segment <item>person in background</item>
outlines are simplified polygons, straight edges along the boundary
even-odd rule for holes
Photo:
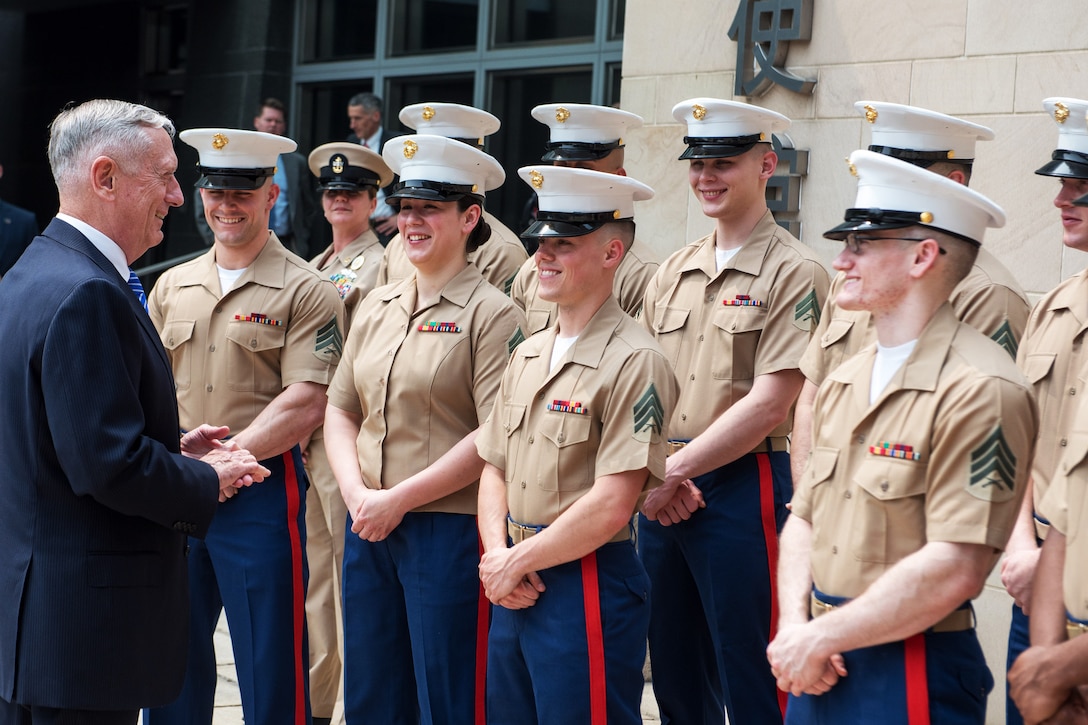
[[[347,111],[348,120],[351,131],[346,140],[366,147],[380,154],[384,143],[400,134],[392,133],[383,127],[383,100],[373,93],[365,92],[356,94],[349,99]],[[379,189],[376,206],[371,218],[371,226],[384,247],[397,232],[396,212],[387,202],[390,185],[388,184]]]
[[[32,212],[0,199],[0,277],[6,274],[39,231],[37,220]],[[3,166],[0,164],[0,179],[3,175]]]

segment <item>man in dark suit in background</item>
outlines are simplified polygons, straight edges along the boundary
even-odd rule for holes
[[[21,208],[0,199],[0,277],[5,275],[38,232],[37,220],[32,212]],[[3,177],[3,166],[0,164],[0,177]]]
[[[402,134],[390,132],[382,126],[383,102],[380,97],[372,93],[358,93],[349,99],[347,112],[351,132],[346,140],[353,143],[358,143],[371,149],[380,154],[386,141]],[[377,196],[377,204],[371,218],[371,227],[375,232],[383,246],[398,232],[397,215],[386,201],[386,195],[390,188],[399,180],[395,175],[389,185],[380,189]]]
[[[321,245],[311,250],[311,230],[318,207],[314,181],[310,173],[307,157],[297,151],[279,155],[273,181],[280,187],[280,194],[270,216],[270,226],[282,243],[290,250],[307,259],[326,245]],[[263,100],[253,121],[254,130],[286,136],[286,106],[278,99],[270,97]],[[208,247],[214,244],[214,235],[205,218],[203,201],[199,193],[193,193],[193,207],[197,228]]]
[[[139,707],[170,702],[181,689],[189,624],[185,534],[203,537],[220,501],[266,474],[251,454],[219,441],[228,430],[204,425],[180,439],[171,365],[147,314],[140,282],[127,266],[162,239],[162,225],[169,208],[182,205],[170,120],[148,108],[119,101],[97,100],[61,112],[51,125],[49,157],[60,198],[60,211],[0,283],[0,440],[0,607],[0,725],[56,724],[135,725]]]

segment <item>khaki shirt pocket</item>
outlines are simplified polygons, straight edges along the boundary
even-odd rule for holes
[[[1025,376],[1032,385],[1036,385],[1050,375],[1056,358],[1056,353],[1032,353],[1027,356],[1023,365],[1023,372]]]
[[[265,325],[244,321],[233,321],[227,324],[226,338],[233,344],[227,346],[227,382],[230,389],[243,392],[266,392],[277,393],[282,390],[281,363],[286,337],[286,329],[281,326]]]
[[[839,454],[839,449],[817,447],[812,449],[806,470],[805,482],[812,487],[818,486],[830,480],[835,470]]]
[[[593,420],[590,416],[550,411],[544,415],[539,428],[541,464],[538,469],[538,482],[542,489],[552,491],[574,491],[589,487],[593,482],[592,446],[588,445]]]
[[[519,441],[514,437],[521,428],[526,405],[516,405],[503,402],[501,407],[502,415],[502,426],[505,437],[505,458],[504,477],[507,484],[511,483],[517,473],[516,468],[518,456]]]
[[[917,550],[924,544],[926,535],[925,518],[925,466],[919,462],[885,457],[872,456],[859,466],[852,481],[859,488],[856,514],[850,535],[852,552],[858,560],[879,563],[894,563]]]
[[[690,311],[684,308],[668,307],[660,307],[655,310],[653,327],[658,343],[670,364],[674,369],[677,364],[682,343],[684,330]]]
[[[716,343],[719,351],[714,354],[711,373],[715,379],[748,380],[755,378],[756,352],[762,331],[766,323],[767,311],[765,307],[745,306],[729,307],[724,305],[712,315],[712,322],[718,331]]]
[[[193,336],[195,322],[191,320],[169,320],[164,326],[160,336],[163,345],[168,352],[172,364],[176,389],[181,390],[190,389],[192,377],[192,359],[193,353],[186,344]]]

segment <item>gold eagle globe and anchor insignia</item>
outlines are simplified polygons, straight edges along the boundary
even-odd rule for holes
[[[1064,124],[1070,114],[1068,107],[1064,104],[1060,102],[1055,103],[1055,108],[1053,114],[1055,121],[1059,124]]]
[[[227,136],[221,133],[215,133],[212,138],[212,145],[215,150],[220,150],[224,148],[229,142]]]
[[[871,105],[866,104],[864,107],[865,115],[866,120],[871,124],[876,122],[879,114],[875,108]]]
[[[405,158],[409,159],[413,158],[418,150],[418,145],[414,141],[408,140],[404,142],[403,149],[403,154]]]
[[[536,189],[541,189],[544,183],[544,177],[542,173],[536,170],[530,171],[530,182],[532,186]]]
[[[436,113],[434,109],[429,106],[425,106],[422,110],[422,119],[425,121],[430,121],[435,117]]]
[[[707,109],[703,106],[699,104],[694,104],[692,108],[692,115],[695,120],[700,121],[704,120],[707,114]]]
[[[564,107],[558,107],[555,112],[555,117],[556,121],[562,124],[566,122],[570,118],[571,114],[569,110]]]

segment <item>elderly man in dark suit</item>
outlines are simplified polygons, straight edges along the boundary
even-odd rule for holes
[[[267,473],[252,455],[220,440],[228,430],[202,425],[181,440],[171,367],[147,312],[140,282],[127,266],[161,240],[164,216],[183,199],[177,180],[171,121],[150,109],[125,102],[97,100],[61,112],[51,126],[49,157],[60,198],[60,211],[0,283],[0,309],[19,312],[0,315],[0,501],[0,710],[0,724],[136,724],[139,707],[167,703],[179,693],[184,673],[188,623],[186,535],[203,536],[220,501]]]
[[[39,229],[36,218],[33,213],[0,199],[0,277],[6,274],[37,233]],[[0,177],[3,177],[3,166],[0,166]]]

